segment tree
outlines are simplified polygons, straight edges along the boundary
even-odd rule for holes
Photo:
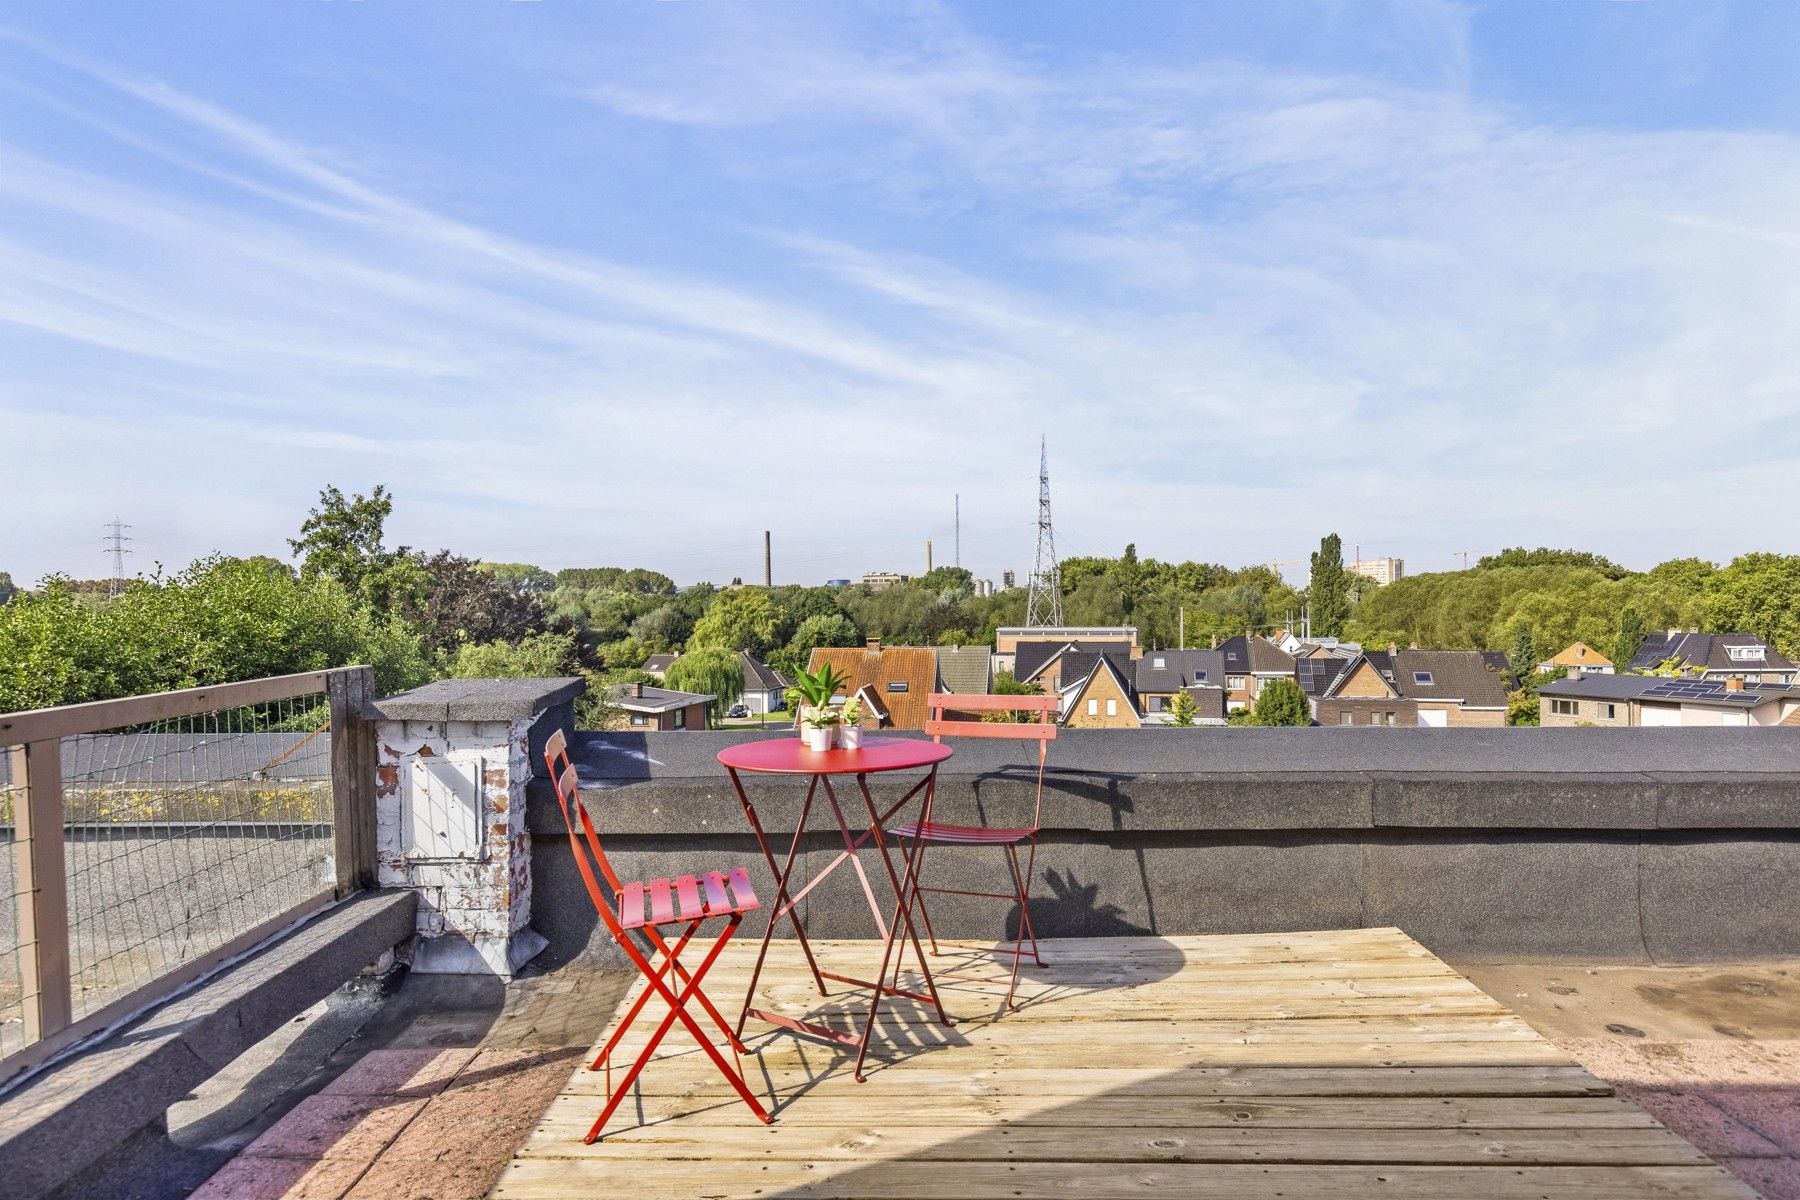
[[[1615,672],[1625,673],[1642,645],[1647,633],[1643,618],[1636,608],[1628,606],[1621,612],[1619,632],[1612,654]]]
[[[547,570],[528,563],[502,563],[480,562],[475,564],[478,569],[491,575],[503,586],[519,594],[529,596],[544,596],[557,586],[556,577]]]
[[[1539,566],[1573,566],[1595,571],[1610,579],[1620,579],[1633,572],[1600,555],[1583,551],[1553,549],[1545,546],[1534,549],[1514,547],[1480,558],[1475,569]]]
[[[1276,678],[1265,683],[1259,693],[1249,723],[1260,726],[1308,726],[1312,723],[1309,704],[1303,691],[1295,680]]]
[[[1523,689],[1508,693],[1508,707],[1506,720],[1507,726],[1524,727],[1533,727],[1541,725],[1541,703],[1535,690]]]
[[[1800,655],[1800,556],[1787,556],[1770,553],[1753,553],[1740,556],[1707,580],[1703,601],[1703,619],[1708,630],[1715,632],[1747,632],[1761,637],[1790,658]]]
[[[1044,694],[1043,689],[1036,684],[1019,681],[1011,671],[1000,671],[995,674],[990,685],[990,695],[1038,696]],[[981,719],[988,722],[1001,723],[1026,721],[1022,713],[995,710],[982,713]]]
[[[574,673],[575,655],[574,637],[571,633],[545,632],[514,642],[498,641],[463,645],[455,654],[450,671],[452,678],[533,678],[558,677]]]
[[[710,647],[731,650],[748,650],[760,657],[768,653],[779,641],[783,620],[782,615],[765,591],[759,588],[741,587],[720,593],[706,612],[696,623],[689,639],[690,648]]]
[[[427,646],[441,653],[454,653],[461,647],[472,643],[515,642],[545,629],[545,614],[536,597],[509,588],[491,573],[479,569],[475,563],[445,550],[419,562],[420,584],[399,599],[397,607],[401,614],[419,629]]]
[[[392,498],[383,485],[377,485],[367,497],[357,494],[347,499],[335,485],[321,490],[318,504],[301,524],[299,538],[288,540],[292,553],[301,560],[300,574],[303,580],[328,576],[384,611],[419,582],[412,555],[406,546],[390,550],[383,545],[384,525],[393,508]]]
[[[20,591],[15,585],[9,573],[0,571],[0,605],[4,604]]]
[[[1179,727],[1191,727],[1195,725],[1198,706],[1191,693],[1183,689],[1174,694],[1167,709],[1168,724]]]
[[[861,640],[854,624],[842,613],[809,617],[801,622],[786,647],[770,656],[771,664],[791,675],[808,666],[813,650],[820,647],[846,647],[858,645]]]
[[[630,636],[654,653],[671,651],[683,644],[691,633],[693,623],[678,605],[671,602],[662,604],[635,619],[630,626]]]
[[[1311,620],[1311,634],[1323,637],[1341,637],[1350,614],[1349,602],[1350,588],[1348,573],[1343,565],[1340,536],[1333,532],[1321,540],[1319,551],[1312,555],[1307,597]]]
[[[400,691],[429,679],[430,666],[417,634],[396,616],[379,613],[337,581],[324,576],[302,580],[281,564],[217,557],[198,561],[172,577],[135,580],[118,599],[95,608],[54,578],[39,593],[22,593],[0,609],[0,711],[59,705],[358,664],[371,664],[382,692]]]
[[[711,706],[715,720],[721,717],[743,694],[743,675],[742,666],[735,652],[724,648],[711,647],[690,650],[676,659],[665,674],[664,686],[677,690],[715,696]]]
[[[1534,647],[1530,625],[1521,622],[1515,627],[1512,644],[1508,656],[1508,662],[1515,680],[1525,681],[1537,672],[1539,660]]]

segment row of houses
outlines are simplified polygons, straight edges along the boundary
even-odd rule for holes
[[[1275,679],[1297,683],[1316,725],[1356,727],[1498,727],[1506,724],[1510,693],[1518,687],[1505,656],[1497,652],[1389,647],[1375,650],[1330,638],[1238,635],[1204,649],[1143,650],[1134,627],[1001,628],[993,646],[885,646],[876,638],[859,647],[815,649],[808,670],[829,664],[847,680],[845,695],[859,698],[871,724],[885,728],[922,729],[932,693],[987,694],[1002,671],[1032,689],[1060,696],[1062,721],[1072,727],[1129,728],[1170,723],[1180,694],[1192,699],[1198,724],[1225,724],[1233,712],[1252,707]],[[1765,642],[1750,635],[1672,631],[1647,638],[1627,669],[1632,672],[1659,670],[1669,675],[1618,674],[1609,658],[1579,641],[1539,664],[1541,670],[1564,670],[1569,677],[1540,690],[1544,724],[1779,724],[1800,708],[1800,693],[1787,694],[1797,668]],[[617,698],[634,728],[693,728],[706,699],[647,686]],[[742,702],[752,715],[777,711],[790,680],[747,652],[739,652],[744,681]],[[660,678],[675,656],[657,656],[644,665]]]

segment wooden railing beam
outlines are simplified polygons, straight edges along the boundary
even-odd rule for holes
[[[52,1036],[70,1025],[72,1013],[68,915],[63,830],[63,796],[59,738],[48,738],[15,747],[13,778],[23,784],[22,795],[15,793],[13,847],[24,1037],[28,1044]]]

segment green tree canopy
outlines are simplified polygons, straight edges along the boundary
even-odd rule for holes
[[[1744,554],[1714,574],[1706,581],[1703,604],[1704,628],[1714,632],[1744,632],[1761,636],[1787,657],[1800,656],[1800,556],[1760,553]]]
[[[493,576],[498,583],[510,590],[525,596],[542,596],[554,589],[557,582],[555,576],[547,570],[528,563],[506,563],[478,562],[476,568]]]
[[[1294,680],[1283,678],[1268,680],[1261,688],[1248,723],[1259,726],[1309,726],[1311,722],[1310,708],[1305,694]]]
[[[689,650],[674,661],[666,673],[664,685],[672,689],[699,694],[709,694],[715,697],[711,707],[715,719],[722,716],[743,694],[743,671],[735,651],[716,647]]]
[[[320,493],[318,506],[310,510],[300,529],[300,537],[288,540],[291,551],[300,561],[301,578],[331,577],[384,611],[419,582],[413,557],[405,546],[389,550],[383,543],[385,521],[394,508],[392,498],[383,485],[377,485],[367,497],[357,494],[347,498],[336,486],[327,486]]]
[[[471,643],[516,642],[545,629],[545,614],[535,595],[510,588],[492,573],[481,569],[473,562],[444,550],[419,562],[420,583],[398,601],[397,610],[419,631],[428,647],[441,653],[452,653]]]
[[[1322,539],[1319,550],[1311,556],[1309,581],[1306,594],[1313,635],[1325,637],[1340,637],[1350,616],[1351,578],[1343,563],[1341,537],[1333,532]]]
[[[1168,716],[1168,724],[1179,727],[1191,727],[1195,725],[1198,710],[1198,706],[1192,694],[1184,689],[1176,692],[1171,699],[1167,710]]]
[[[771,664],[791,675],[808,667],[813,649],[824,647],[846,647],[858,645],[861,639],[855,625],[840,612],[829,615],[814,615],[802,621],[785,647],[770,657]]]
[[[717,648],[729,650],[748,650],[760,657],[766,655],[780,641],[784,620],[783,615],[763,589],[750,587],[741,587],[721,592],[694,626],[689,642],[690,648]]]
[[[578,668],[574,634],[567,632],[547,632],[529,636],[515,642],[499,641],[465,644],[457,651],[451,664],[450,675],[455,678],[534,678],[557,677],[576,673]]]
[[[432,672],[418,635],[397,617],[379,613],[336,580],[322,575],[303,580],[284,567],[253,561],[216,557],[198,561],[173,577],[134,581],[117,600],[91,607],[55,579],[42,592],[22,594],[0,609],[0,711],[58,705],[359,664],[373,665],[381,691],[399,691],[426,681]]]
[[[1512,644],[1508,654],[1508,663],[1515,679],[1522,681],[1537,673],[1538,656],[1534,645],[1530,626],[1522,622],[1515,626]]]
[[[15,585],[9,572],[0,572],[0,605],[4,604],[20,591]]]
[[[1571,566],[1595,571],[1610,579],[1621,579],[1632,572],[1607,558],[1591,552],[1540,547],[1535,549],[1513,547],[1479,559],[1475,569],[1544,566]]]

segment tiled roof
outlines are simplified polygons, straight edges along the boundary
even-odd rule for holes
[[[746,650],[740,650],[739,656],[746,691],[762,691],[783,690],[792,685],[792,680],[752,655]]]
[[[1455,701],[1470,707],[1506,707],[1508,678],[1501,668],[1505,656],[1491,656],[1475,650],[1409,650],[1401,650],[1395,657],[1395,684],[1406,698],[1419,701]]]
[[[663,675],[679,656],[672,653],[650,655],[642,665],[642,670],[649,673]]]
[[[1356,660],[1328,656],[1313,658],[1301,658],[1296,660],[1296,678],[1303,692],[1310,698],[1323,697],[1339,677],[1347,671]]]
[[[1702,633],[1650,634],[1630,663],[1631,670],[1651,670],[1666,660],[1673,659],[1686,666],[1715,670],[1794,670],[1794,664],[1759,637],[1742,633],[1706,634]],[[1755,647],[1763,652],[1755,658],[1732,658],[1730,647]]]
[[[1046,665],[1066,650],[1091,653],[1114,653],[1129,659],[1130,643],[1115,641],[1022,641],[1016,646],[1014,676],[1018,681],[1027,681],[1043,670]]]
[[[1224,655],[1226,670],[1232,674],[1293,674],[1295,658],[1266,639],[1256,635],[1237,635],[1222,642],[1216,649]]]
[[[942,646],[935,648],[939,678],[945,690],[953,693],[968,695],[987,694],[991,685],[990,652],[987,646]]]
[[[1222,686],[1226,672],[1224,655],[1217,650],[1203,649],[1182,650],[1149,650],[1134,662],[1133,677],[1137,692],[1169,694],[1196,683],[1196,672],[1203,673],[1199,681]]]
[[[863,647],[822,648],[812,651],[808,671],[817,671],[826,661],[847,678],[845,694],[853,694],[866,685],[875,691],[891,715],[893,728],[922,729],[929,713],[929,699],[937,680],[937,658],[932,647],[888,647],[872,650]],[[904,685],[899,691],[893,685]]]

